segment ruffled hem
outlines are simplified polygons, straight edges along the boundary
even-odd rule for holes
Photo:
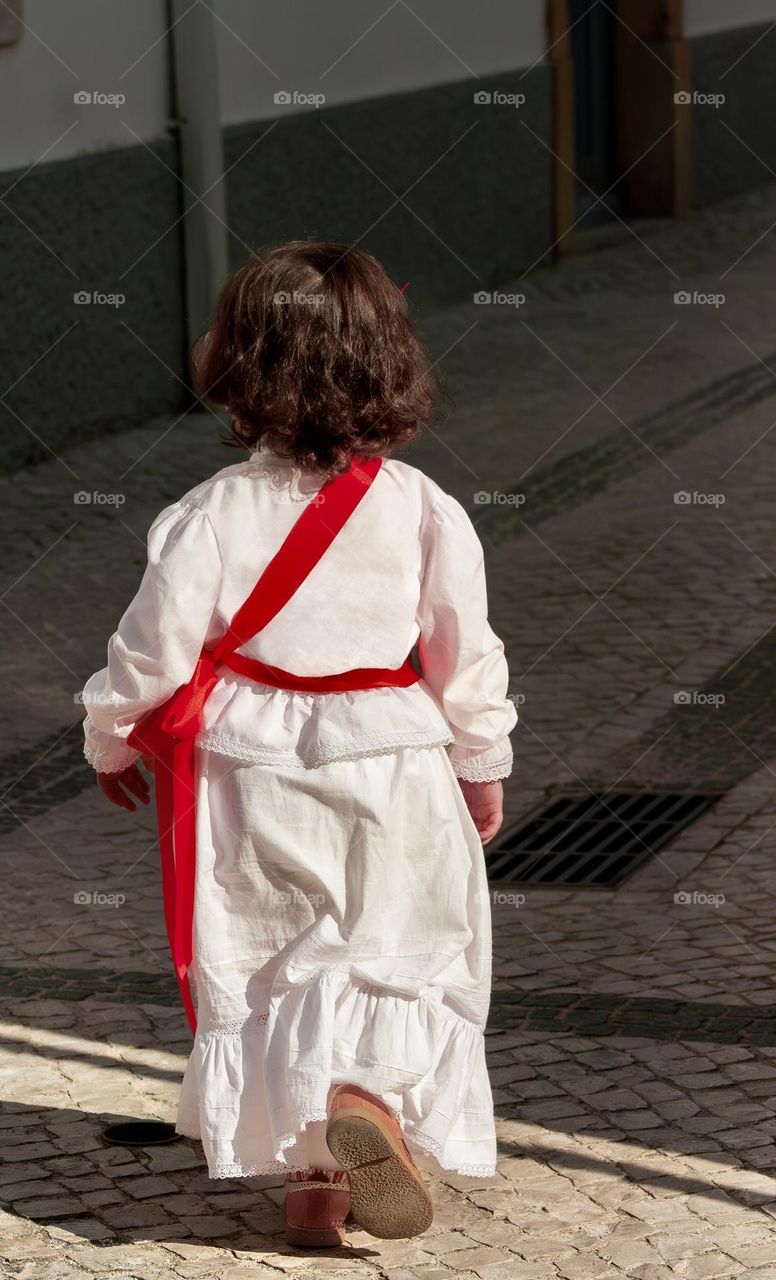
[[[209,1178],[214,1179],[231,1179],[279,1175],[284,1177],[294,1171],[308,1168],[308,1163],[289,1163],[284,1160],[274,1159],[257,1163],[253,1162],[217,1160],[209,1170]],[[487,1178],[495,1176],[496,1162],[451,1165],[444,1163],[444,1156],[437,1148],[425,1145],[405,1127],[402,1116],[394,1111],[394,1115],[400,1125],[405,1142],[412,1153],[422,1156],[431,1156],[442,1171],[455,1173],[458,1177]],[[175,1129],[177,1134],[195,1140],[201,1140],[199,1133],[192,1133],[177,1123]],[[327,1121],[328,1115],[326,1108],[309,1116],[308,1123]]]
[[[313,769],[330,763],[389,753],[407,748],[453,744],[454,732],[422,679],[408,688],[390,686],[336,693],[302,693],[266,686],[226,670],[206,701],[196,745],[247,763]]]
[[[250,744],[227,735],[203,732],[197,736],[196,745],[209,751],[254,764],[263,764],[283,767],[316,768],[333,763],[388,754],[398,750],[430,748],[451,743],[454,739],[451,733],[443,734],[425,729],[356,736],[338,741],[318,742],[308,750],[285,750]]]
[[[413,999],[359,978],[357,973],[336,968],[306,975],[272,994],[265,1014],[221,1023],[201,1016],[179,1103],[176,1132],[202,1141],[211,1178],[233,1178],[287,1173],[290,1169],[308,1167],[305,1126],[326,1119],[331,1086],[351,1082],[379,1096],[392,1110],[410,1149],[433,1160],[441,1170],[474,1177],[493,1176],[496,1154],[492,1098],[486,1068],[482,1025],[461,1015],[447,1003],[442,988],[429,988]]]
[[[231,1179],[279,1175],[283,1177],[296,1170],[302,1170],[308,1167],[307,1163],[293,1164],[275,1159],[258,1163],[249,1163],[238,1161],[218,1160],[209,1172],[210,1179]],[[433,1156],[440,1169],[446,1172],[454,1172],[457,1176],[477,1178],[487,1178],[495,1176],[497,1163],[467,1164],[452,1166],[443,1163],[436,1151],[430,1151],[408,1133],[402,1123],[402,1117],[394,1112],[395,1117],[400,1124],[405,1142],[414,1154],[422,1156]],[[198,1133],[190,1133],[177,1123],[174,1131],[181,1136],[200,1141]],[[308,1118],[310,1123],[318,1121],[325,1122],[329,1114],[324,1110]]]

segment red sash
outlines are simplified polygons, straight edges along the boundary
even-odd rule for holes
[[[364,668],[321,677],[300,677],[234,653],[265,627],[289,600],[325,552],[365,494],[381,466],[381,458],[353,463],[349,471],[328,481],[303,511],[214,649],[203,650],[191,679],[162,704],[140,720],[127,740],[131,747],[154,758],[157,808],[165,920],[181,996],[192,1032],[196,1032],[196,1018],[189,979],[193,948],[192,939],[195,887],[196,847],[195,744],[205,702],[220,677],[216,667],[224,665],[259,682],[283,689],[334,692],[386,686],[409,686],[419,678],[408,657],[399,669]]]

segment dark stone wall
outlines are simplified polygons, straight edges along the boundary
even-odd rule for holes
[[[174,147],[162,141],[150,152],[144,147],[114,150],[35,167],[32,171],[0,175],[0,259],[3,265],[0,298],[0,464],[5,471],[56,454],[64,445],[183,408],[185,393],[180,381],[184,340],[180,282],[181,260],[177,181],[164,165],[174,166]],[[75,304],[74,295],[79,292],[126,295],[122,306]]]
[[[254,249],[291,238],[329,238],[358,243],[378,255],[398,284],[409,280],[409,297],[419,314],[514,280],[552,245],[552,157],[544,145],[552,142],[552,70],[545,65],[511,72],[225,129],[231,260],[235,266]],[[174,416],[185,408],[180,200],[174,143],[163,139],[152,146],[113,150],[0,175],[0,250],[3,266],[0,294],[0,470],[9,470],[57,453],[63,446],[160,416]],[[762,185],[776,170],[774,117],[776,34],[764,26],[749,26],[695,38],[692,43],[692,85],[697,94],[726,94],[723,106],[693,105],[693,201],[699,207]],[[525,94],[523,106],[474,104],[477,90]],[[125,295],[124,305],[77,305],[73,296],[80,291]]]
[[[270,120],[229,128],[226,136],[229,217],[235,266],[254,248],[294,238],[316,238],[354,242],[377,255],[398,284],[410,281],[408,296],[421,311],[510,281],[552,245],[552,157],[531,132],[553,145],[550,69],[543,67],[472,80],[282,118],[269,132]],[[526,94],[524,106],[475,105],[473,95],[478,90]],[[395,202],[410,186],[404,205]]]
[[[725,94],[725,102],[720,107],[699,103],[692,105],[692,177],[693,203],[698,207],[738,194],[771,181],[776,170],[776,75],[776,30],[769,31],[767,24],[737,28],[698,37],[691,42],[692,89],[701,94]]]
[[[552,245],[551,156],[530,130],[551,146],[551,86],[549,69],[542,67],[285,117],[277,122],[261,121],[225,130],[231,257],[235,266],[257,247],[292,238],[326,238],[358,243],[380,257],[397,283],[408,281],[412,305],[420,312],[509,282]],[[183,385],[185,342],[182,289],[180,205],[174,144],[163,140],[153,146],[113,150],[0,176],[0,254],[3,264],[0,317],[0,470],[8,470],[48,457],[69,444],[183,410],[188,399]],[[474,105],[477,90],[525,94],[524,106]],[[75,292],[126,295],[122,306],[75,304]],[[416,182],[403,205],[395,200]]]

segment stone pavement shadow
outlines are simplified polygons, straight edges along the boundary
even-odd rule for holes
[[[625,1154],[618,1154],[608,1142],[606,1156],[581,1145],[575,1151],[564,1145],[554,1145],[544,1140],[539,1144],[498,1141],[499,1161],[527,1160],[531,1163],[548,1166],[556,1173],[568,1175],[574,1180],[574,1175],[600,1175],[600,1179],[611,1178],[629,1182],[635,1187],[663,1194],[698,1197],[711,1201],[733,1202],[748,1210],[764,1210],[769,1222],[773,1222],[772,1211],[775,1203],[773,1186],[759,1190],[735,1184],[732,1178],[726,1186],[725,1173],[720,1171],[720,1163],[729,1164],[730,1174],[752,1170],[757,1177],[767,1171],[747,1165],[745,1155],[734,1156],[717,1150],[694,1156],[695,1169],[680,1173],[676,1171],[676,1162],[672,1159],[673,1172],[666,1172],[645,1158],[663,1152],[672,1157],[676,1154],[667,1140],[658,1144],[645,1142],[643,1138],[629,1137]],[[708,1164],[709,1175],[714,1174],[713,1182],[703,1176],[703,1162]],[[580,1130],[580,1136],[591,1138],[590,1130]],[[549,1124],[541,1127],[545,1132],[553,1126]]]
[[[281,1209],[284,1181],[276,1175],[243,1179],[209,1179],[199,1143],[184,1139],[157,1147],[131,1149],[106,1144],[101,1131],[106,1124],[137,1118],[132,1115],[5,1102],[0,1108],[4,1153],[0,1184],[0,1203],[14,1214],[46,1227],[55,1227],[96,1244],[110,1245],[143,1242],[199,1244],[255,1252],[258,1256],[296,1254],[283,1240]],[[699,1153],[685,1173],[665,1172],[641,1156],[684,1149],[686,1135],[667,1127],[658,1141],[628,1134],[619,1154],[611,1129],[600,1132],[601,1152],[594,1148],[596,1133],[588,1124],[556,1126],[557,1132],[589,1142],[575,1150],[566,1143],[547,1141],[554,1124],[546,1120],[540,1124],[524,1123],[525,1140],[499,1141],[499,1165],[520,1195],[521,1169],[528,1177],[525,1187],[529,1199],[533,1174],[541,1165],[556,1173],[589,1175],[711,1201],[731,1200],[750,1210],[773,1204],[773,1192],[727,1182],[719,1167],[729,1161],[731,1175],[748,1169],[745,1154]],[[327,1258],[368,1258],[378,1251],[360,1243],[325,1252]],[[445,1174],[439,1181],[456,1190],[475,1190],[478,1181]],[[705,1159],[715,1181],[704,1176]],[[493,1187],[493,1179],[483,1179],[482,1188]]]
[[[203,1245],[255,1252],[259,1260],[266,1255],[310,1256],[285,1244],[282,1220],[283,1178],[278,1176],[210,1180],[199,1144],[186,1138],[156,1147],[126,1148],[106,1143],[101,1134],[105,1125],[139,1118],[133,1115],[4,1102],[0,1106],[3,1158],[0,1174],[0,1203],[7,1211],[45,1227],[55,1227],[99,1246],[145,1242]],[[354,1260],[374,1256],[376,1249],[348,1243],[340,1249],[326,1249],[325,1257]]]

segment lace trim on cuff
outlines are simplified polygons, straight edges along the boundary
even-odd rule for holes
[[[512,771],[513,763],[512,757],[508,756],[489,764],[472,759],[468,760],[458,760],[452,757],[451,762],[455,776],[465,781],[478,782],[487,782],[500,780],[510,775]]]
[[[84,748],[84,754],[87,761],[97,772],[111,774],[122,772],[138,759],[140,753],[124,744],[112,746],[108,749],[102,745],[94,746],[85,741]]]

